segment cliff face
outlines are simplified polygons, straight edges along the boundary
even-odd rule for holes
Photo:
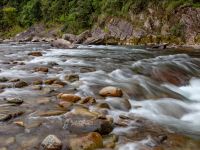
[[[185,44],[189,45],[200,44],[200,8],[184,7],[180,7],[170,12],[166,13],[166,11],[162,9],[157,8],[157,9],[150,8],[143,12],[138,14],[129,14],[126,18],[122,17],[107,17],[98,21],[91,30],[88,30],[79,35],[67,34],[63,36],[64,39],[76,44],[110,44],[141,45],[168,43],[172,45],[180,45]],[[39,27],[42,25],[36,25],[35,27],[31,27],[30,29],[14,38],[14,40],[21,41],[25,39],[36,39],[35,37],[43,38],[48,37],[54,38],[59,37],[61,32],[59,28],[54,28],[50,30],[46,30],[45,27]],[[48,36],[52,34],[54,36]]]
[[[137,15],[131,14],[127,17],[128,19],[119,18],[115,17],[113,18],[109,18],[99,23],[97,27],[94,27],[91,31],[91,38],[84,42],[89,44],[91,39],[101,39],[103,42],[113,44],[134,44],[132,45],[141,44],[159,43],[182,44],[200,44],[200,9],[198,8],[184,7],[186,8],[179,8],[169,14],[165,14],[165,12],[161,10],[157,10],[149,8],[147,12],[138,14]]]

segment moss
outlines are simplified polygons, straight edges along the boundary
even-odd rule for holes
[[[133,38],[133,36],[128,42],[132,44],[133,45],[138,45],[140,40],[140,38],[135,38],[137,37]]]
[[[4,38],[5,39],[7,39],[13,37],[19,33],[24,31],[26,29],[19,26],[15,26],[11,28],[5,32],[0,32],[0,36]]]
[[[195,43],[200,44],[200,34],[198,34],[195,38]]]

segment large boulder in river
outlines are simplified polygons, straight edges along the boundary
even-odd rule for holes
[[[107,96],[118,97],[122,97],[123,95],[123,93],[121,89],[116,87],[109,86],[107,87],[106,87],[100,90],[99,94],[102,96],[107,97]]]
[[[58,48],[62,48],[65,49],[70,48],[74,48],[74,45],[70,42],[66,40],[62,39],[58,39],[54,40],[51,44],[51,46]]]
[[[71,42],[72,44],[75,40],[76,41],[77,36],[73,34],[64,34],[62,37],[63,39]]]
[[[97,113],[98,112],[90,112],[89,110],[81,108],[77,109],[72,110],[72,112],[66,113],[64,116],[65,120],[64,125],[64,129],[68,130],[69,132],[78,134],[85,133],[93,132],[97,132],[104,135],[109,134],[113,129],[113,120],[109,118]]]
[[[70,140],[69,145],[71,150],[93,150],[98,148],[102,148],[103,146],[103,141],[102,137],[99,133],[95,132],[92,132],[88,134],[80,137],[74,138]]]

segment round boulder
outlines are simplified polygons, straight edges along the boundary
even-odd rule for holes
[[[106,87],[100,90],[99,94],[104,97],[112,96],[113,97],[122,97],[123,95],[123,93],[121,89],[116,87],[115,87],[110,86]]]
[[[73,94],[62,94],[62,93],[58,95],[58,98],[62,100],[63,101],[65,101],[75,103],[80,100],[81,100],[81,97],[78,96]]]

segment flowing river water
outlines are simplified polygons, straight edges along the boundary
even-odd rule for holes
[[[182,136],[188,136],[190,140],[197,142],[200,137],[200,50],[195,50],[189,49],[183,50],[179,49],[158,50],[139,47],[105,46],[86,46],[80,45],[75,49],[57,49],[52,47],[48,44],[40,43],[26,43],[22,44],[10,43],[0,45],[0,146],[0,150],[5,150],[38,149],[41,142],[48,134],[53,134],[59,137],[62,141],[63,145],[63,149],[67,149],[67,145],[70,138],[83,134],[78,132],[73,133],[73,129],[67,129],[65,122],[68,113],[79,111],[87,114],[92,112],[101,113],[112,119],[114,124],[114,128],[110,134],[118,136],[118,141],[115,141],[115,146],[110,146],[114,149],[127,150],[151,150],[160,145],[155,142],[155,138],[163,134],[178,134]],[[95,104],[75,104],[68,109],[58,106],[59,101],[57,95],[60,93],[72,93],[83,98],[88,96],[92,97],[96,100]],[[99,91],[103,88],[108,86],[117,87],[123,91],[123,97],[103,97],[99,95]],[[23,103],[11,102],[7,101],[14,98],[23,101]],[[33,56],[29,52],[41,52],[40,56]],[[137,130],[137,120],[143,129]],[[152,123],[152,132],[147,131]],[[184,142],[181,144],[185,150],[190,149],[184,146]],[[191,149],[200,149],[197,145]],[[164,146],[163,149],[171,149]],[[44,71],[47,67],[49,71]]]

